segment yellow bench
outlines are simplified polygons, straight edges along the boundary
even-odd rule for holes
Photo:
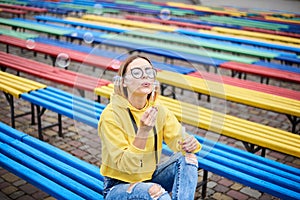
[[[299,45],[300,43],[300,39],[296,38],[271,34],[255,32],[251,31],[241,30],[227,28],[219,27],[213,27],[211,30],[211,31],[228,34],[241,36],[245,36],[253,38],[265,39],[271,41],[277,41],[289,43]]]
[[[261,92],[243,88],[203,79],[200,78],[168,71],[158,71],[157,78],[161,83],[166,84],[180,88],[193,91],[196,93],[204,94],[215,97],[224,99],[238,103],[244,104],[250,106],[256,107],[267,110],[281,113],[293,116],[300,117],[300,101],[294,99],[290,99],[285,97],[277,96],[266,93]]]
[[[13,129],[15,126],[15,118],[23,116],[27,114],[33,114],[33,106],[31,112],[18,115],[14,115],[14,98],[19,98],[21,94],[30,92],[31,91],[47,87],[46,85],[24,78],[20,77],[4,72],[0,71],[0,90],[3,91],[10,106],[11,112],[11,121]],[[32,115],[32,121],[34,124],[34,115]]]
[[[300,136],[292,133],[271,127],[235,117],[208,109],[192,104],[183,102],[167,97],[159,96],[160,101],[167,106],[169,110],[173,111],[179,121],[203,129],[224,135],[239,140],[243,142],[247,150],[254,153],[262,149],[261,155],[264,156],[266,148],[293,156],[300,157]],[[110,98],[110,96],[113,91],[113,84],[94,89],[95,94],[101,97]],[[255,147],[252,145],[258,145]]]
[[[116,18],[105,17],[93,15],[83,15],[82,18],[86,20],[104,22],[114,24],[124,25],[126,26],[139,28],[155,30],[170,32],[174,32],[177,28],[178,27],[166,26],[158,24],[141,22],[131,20]]]

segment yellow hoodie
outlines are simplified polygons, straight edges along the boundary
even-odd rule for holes
[[[156,168],[156,163],[154,145],[154,136],[153,129],[149,134],[145,149],[139,149],[132,144],[136,135],[127,107],[131,110],[138,127],[139,127],[140,119],[143,114],[150,106],[148,103],[143,109],[137,109],[130,105],[127,99],[119,95],[113,94],[110,102],[104,110],[101,115],[98,128],[98,133],[102,142],[102,156],[101,175],[117,179],[122,181],[131,183],[143,181],[152,179],[152,175]],[[158,99],[156,103],[158,110],[156,125],[157,134],[158,158],[161,156],[162,145],[163,141],[175,152],[181,151],[181,146],[177,143],[182,140],[182,129],[181,125],[173,114],[165,107],[160,104]],[[199,143],[198,148],[195,152],[199,151],[201,147]]]

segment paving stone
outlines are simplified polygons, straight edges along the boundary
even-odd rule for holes
[[[219,200],[233,200],[233,198],[229,196],[226,196],[228,195],[221,193],[217,192],[213,194],[212,197],[213,198]]]
[[[231,189],[236,190],[240,190],[243,186],[244,185],[237,183],[235,183],[231,186],[230,187]]]
[[[38,189],[34,186],[28,183],[27,184],[20,186],[20,189],[24,191],[24,192],[28,194],[32,194],[38,191]]]
[[[219,182],[218,180],[218,184],[225,185],[223,186],[230,187],[234,182],[225,178],[221,179]]]
[[[22,196],[16,199],[17,200],[37,200],[32,197],[33,196],[27,195],[23,195],[25,196]]]
[[[71,153],[76,156],[80,158],[81,158],[87,155],[88,154],[84,151],[77,149],[73,150],[72,149]]]
[[[26,194],[25,193],[24,191],[17,191],[13,193],[8,196],[12,199],[16,199]]]
[[[75,141],[70,141],[68,144],[75,147],[79,147],[83,144],[81,142]]]
[[[245,194],[251,197],[253,197],[257,199],[261,196],[261,192],[257,192],[259,191],[253,189],[249,187],[245,187],[240,190],[240,191]]]
[[[38,191],[31,196],[34,197],[36,199],[45,199],[46,197],[50,197],[48,196],[50,195],[42,191]]]
[[[17,187],[10,185],[10,186],[3,188],[2,191],[4,194],[9,195],[17,191],[19,189]]]
[[[12,184],[17,187],[23,185],[27,183],[25,180],[21,179],[16,181]]]
[[[2,189],[7,187],[11,185],[10,183],[6,182],[2,182],[1,181],[0,186],[1,191]]]
[[[11,173],[7,173],[3,175],[2,178],[7,181],[7,182],[12,183],[20,179],[19,177]]]
[[[234,190],[231,190],[226,193],[226,194],[231,197],[238,200],[244,200],[248,199],[248,196],[238,191]]]
[[[217,186],[217,183],[212,181],[209,181],[207,184],[208,189],[209,188],[213,188]]]
[[[214,186],[214,190],[218,192],[224,193],[228,191],[229,189],[229,188],[223,185],[217,184],[215,188]]]

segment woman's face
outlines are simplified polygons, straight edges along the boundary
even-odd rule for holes
[[[156,74],[156,72],[148,61],[142,58],[138,58],[134,60],[127,66],[126,74],[125,72],[124,79],[124,83],[128,89],[128,93],[131,97],[131,95],[135,95],[142,96],[150,94],[152,92],[153,84],[155,80]]]

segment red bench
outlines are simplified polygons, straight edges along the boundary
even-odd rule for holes
[[[57,83],[62,84],[78,89],[81,95],[84,96],[84,91],[91,91],[93,92],[96,87],[104,86],[110,84],[110,81],[94,77],[72,71],[59,68],[55,67],[42,63],[29,59],[14,55],[3,52],[0,51],[0,59],[1,71],[5,71],[7,67],[13,69],[19,72],[23,72],[37,77],[52,81]]]
[[[73,61],[86,64],[92,66],[107,70],[117,71],[121,63],[117,60],[110,58],[99,56],[78,51],[66,48],[59,47],[52,45],[41,43],[36,42],[28,40],[25,40],[9,36],[4,35],[0,35],[0,42],[5,44],[7,45],[7,49],[6,50],[8,54],[9,50],[10,45],[24,49],[30,50],[36,53],[42,53],[51,57],[54,65],[57,57],[59,54],[63,53],[68,56],[69,56],[70,60]]]
[[[16,14],[18,18],[19,16],[19,18],[22,17],[24,18],[27,13],[26,11],[22,10],[13,9],[9,8],[4,8],[0,7],[0,13],[8,13],[13,15],[14,18]]]
[[[17,5],[7,4],[0,4],[0,8],[7,8],[12,9],[21,10],[29,12],[38,13],[46,13],[47,11],[47,9],[45,8],[40,8],[28,6]]]
[[[221,63],[220,66],[221,68],[231,70],[232,72],[232,76],[236,76],[234,75],[238,74],[240,79],[241,77],[242,79],[242,74],[252,74],[257,75],[262,77],[261,82],[263,82],[265,76],[268,84],[269,77],[270,78],[272,78],[291,82],[300,83],[300,74],[287,71],[280,70],[268,68],[268,70],[264,67],[258,65],[252,64],[243,63],[231,61],[227,61],[229,62]]]

